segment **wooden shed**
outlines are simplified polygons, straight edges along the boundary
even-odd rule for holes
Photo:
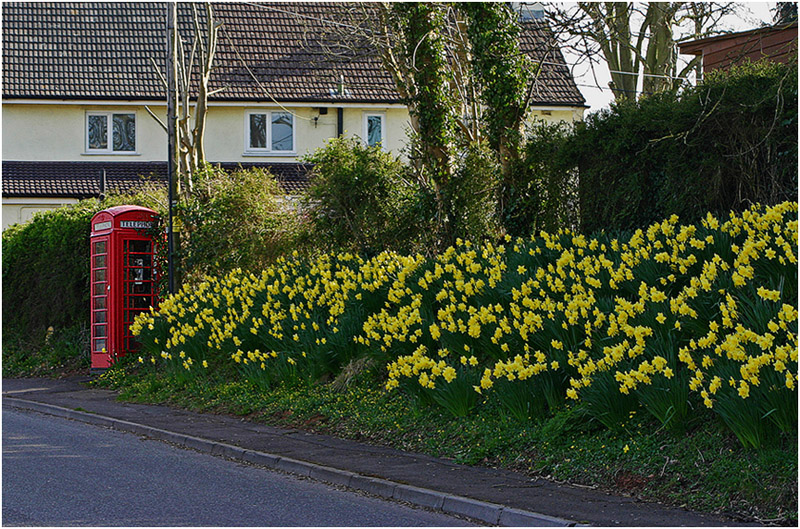
[[[766,58],[770,59],[776,62],[787,63],[791,61],[797,61],[798,39],[798,26],[797,22],[784,25],[765,27],[752,30],[687,41],[678,44],[681,53],[691,55],[702,56],[703,73],[718,69],[726,69],[747,59],[753,62]]]

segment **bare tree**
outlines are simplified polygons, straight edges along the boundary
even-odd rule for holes
[[[546,17],[553,27],[569,37],[564,47],[579,56],[581,61],[588,61],[593,69],[604,59],[611,77],[610,85],[616,100],[634,98],[640,81],[644,94],[677,89],[687,74],[699,65],[699,56],[679,69],[676,47],[676,43],[687,38],[701,38],[716,33],[721,17],[736,11],[735,3],[663,2],[630,3],[626,2],[580,2],[570,9],[550,4]]]
[[[201,18],[196,3],[190,3],[192,22],[192,34],[190,46],[181,34],[177,23],[175,30],[178,41],[177,72],[177,125],[178,136],[177,140],[179,161],[178,174],[178,194],[184,197],[190,196],[193,190],[192,176],[206,161],[204,143],[209,97],[224,89],[209,90],[209,82],[214,68],[213,63],[217,47],[218,31],[221,24],[216,20],[211,3],[203,3],[205,24],[201,24]],[[149,114],[167,131],[167,126],[149,107],[145,107]],[[158,65],[153,60],[153,66],[167,89],[166,79]]]

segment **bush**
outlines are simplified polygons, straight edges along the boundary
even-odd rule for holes
[[[366,146],[356,139],[336,138],[329,141],[327,145],[306,158],[307,162],[314,164],[310,188],[302,200],[303,213],[310,219],[310,238],[318,249],[356,250],[366,255],[374,254],[386,249],[397,249],[406,247],[416,230],[415,223],[409,217],[412,191],[405,181],[405,168],[402,162],[380,148]]]
[[[83,200],[74,205],[35,214],[31,222],[10,226],[2,233],[3,331],[3,351],[18,350],[24,355],[46,350],[56,364],[61,363],[51,344],[59,342],[69,343],[69,350],[80,351],[82,347],[88,352],[88,340],[81,346],[76,345],[87,332],[89,321],[89,254],[90,222],[95,213],[112,206],[124,204],[137,204],[157,209],[159,201],[150,188],[145,187],[143,192],[135,195],[112,195],[102,202],[96,199]]]
[[[3,232],[3,321],[4,333],[13,328],[24,330],[30,334],[39,334],[50,326],[65,327],[88,321],[89,293],[89,248],[90,220],[95,213],[103,208],[98,200],[87,200],[71,206],[37,214],[29,223],[11,226]]]
[[[499,224],[496,219],[497,203],[497,191],[500,184],[500,167],[496,156],[487,143],[470,143],[456,168],[456,175],[448,185],[446,191],[452,204],[450,210],[453,220],[452,224],[454,237],[478,242],[483,239],[492,239],[499,233]],[[449,244],[456,243],[454,238]]]
[[[220,168],[209,165],[194,175],[193,196],[179,204],[177,211],[181,225],[179,257],[185,281],[199,280],[206,275],[223,274],[234,269],[259,270],[269,265],[279,256],[293,250],[297,237],[297,219],[292,206],[281,192],[278,182],[266,169],[254,168],[228,173]]]
[[[513,170],[509,189],[504,190],[506,205],[502,221],[506,232],[514,236],[527,236],[540,230],[555,231],[560,228],[575,228],[578,222],[577,211],[578,198],[577,193],[578,176],[572,160],[560,155],[573,131],[573,125],[562,122],[555,124],[537,122],[531,129],[525,144],[524,155]]]
[[[553,163],[556,167],[571,159],[580,169],[580,214],[582,230],[587,233],[602,229],[634,229],[676,213],[685,222],[694,222],[707,212],[715,214],[744,210],[756,203],[771,204],[797,199],[797,66],[760,62],[709,74],[703,83],[680,94],[664,93],[614,105],[609,109],[589,116]]]

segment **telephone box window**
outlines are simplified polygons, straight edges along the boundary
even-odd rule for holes
[[[145,268],[129,268],[127,272],[127,279],[132,280],[136,282],[149,281],[152,277],[152,270]],[[144,260],[138,260],[142,264],[139,266],[144,266]],[[149,259],[147,265],[149,267]]]
[[[127,265],[131,267],[135,267],[139,268],[144,267],[150,267],[152,264],[152,260],[150,255],[141,255],[131,254],[128,260]]]
[[[129,251],[133,253],[143,253],[148,254],[152,253],[152,242],[142,240],[140,241],[136,240],[128,241],[130,250]]]

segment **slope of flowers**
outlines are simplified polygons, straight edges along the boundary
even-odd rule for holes
[[[387,367],[387,390],[398,388],[437,402],[458,416],[467,413],[483,398],[498,398],[510,413],[523,420],[571,402],[583,407],[587,413],[610,428],[618,428],[640,406],[670,428],[683,429],[690,420],[716,413],[747,446],[762,446],[776,428],[785,432],[797,431],[797,202],[768,208],[756,207],[722,221],[709,215],[698,225],[681,226],[674,217],[622,238],[606,235],[590,238],[569,232],[541,233],[529,240],[507,240],[505,245],[459,243],[433,260],[385,253],[369,260],[347,254],[284,261],[258,275],[236,272],[180,292],[134,324],[153,364],[163,365],[185,377],[207,369],[230,369],[255,382],[316,381],[339,370],[355,357],[370,356]]]

